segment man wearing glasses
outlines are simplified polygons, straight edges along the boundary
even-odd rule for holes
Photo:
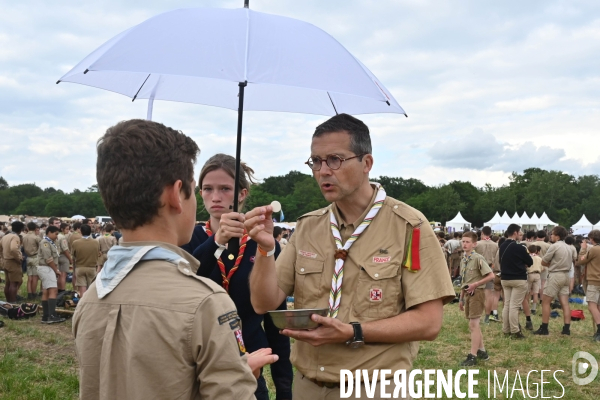
[[[562,332],[563,335],[570,335],[570,331],[571,313],[569,303],[569,286],[570,282],[569,273],[571,267],[573,263],[571,250],[564,240],[567,236],[567,230],[561,226],[556,226],[552,231],[550,237],[550,241],[554,243],[549,247],[542,259],[542,265],[548,267],[549,275],[543,291],[542,302],[542,323],[539,329],[533,333],[539,335],[549,335],[548,325],[551,309],[551,301],[558,296],[564,315],[564,324]]]
[[[283,330],[282,334],[297,339],[290,358],[297,369],[293,395],[296,400],[335,399],[340,395],[340,369],[367,369],[372,379],[374,369],[410,370],[418,349],[418,341],[435,339],[441,329],[443,304],[453,300],[455,295],[438,241],[425,216],[417,210],[386,195],[382,187],[369,182],[369,173],[374,163],[368,127],[361,121],[347,114],[339,114],[317,127],[312,139],[311,156],[306,163],[311,169],[324,197],[331,205],[300,217],[294,234],[276,262],[272,256],[274,244],[271,206],[258,207],[245,215],[245,225],[250,235],[260,246],[250,280],[252,305],[260,314],[275,309],[288,296],[295,295],[295,309],[328,308],[328,317],[311,316],[321,326],[312,330]],[[375,393],[381,393],[378,385]]]

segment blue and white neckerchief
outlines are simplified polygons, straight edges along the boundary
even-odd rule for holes
[[[56,244],[51,239],[46,236],[44,236],[44,239],[51,243],[58,252],[58,250]]]
[[[89,239],[90,237],[90,235],[86,236],[82,236],[83,239]]]

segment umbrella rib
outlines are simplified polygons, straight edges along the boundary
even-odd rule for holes
[[[338,113],[334,103],[330,95],[329,91],[327,91],[328,96],[333,107],[336,114],[337,116],[338,114]]]
[[[151,74],[148,74],[147,78],[144,81],[136,93],[132,100],[132,102],[135,101],[136,98],[146,82],[149,78]]]

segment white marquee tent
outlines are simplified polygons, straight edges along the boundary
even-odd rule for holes
[[[455,231],[466,231],[471,229],[471,223],[465,220],[459,211],[455,217],[451,220],[446,222],[446,227],[451,227]]]
[[[589,221],[584,214],[578,222],[571,227],[572,230],[575,231],[579,229],[588,229],[591,231],[593,228],[593,224],[589,222]]]
[[[497,211],[492,219],[484,224],[486,226],[493,226],[500,227],[505,225],[507,226],[513,223],[518,224],[527,229],[542,229],[548,226],[555,226],[558,225],[549,219],[545,212],[543,213],[541,217],[538,217],[537,213],[533,213],[531,218],[525,211],[522,216],[515,212],[515,213],[511,218],[506,211],[501,216]],[[598,229],[600,229],[600,221],[598,224]],[[592,226],[590,222],[589,226]],[[496,230],[502,230],[501,228]]]
[[[593,228],[596,229],[600,229],[600,220],[596,225],[595,224]]]

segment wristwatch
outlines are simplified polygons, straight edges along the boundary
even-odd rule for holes
[[[363,335],[362,328],[359,322],[350,322],[354,330],[354,337],[346,342],[346,345],[354,349],[362,347],[365,344]]]

